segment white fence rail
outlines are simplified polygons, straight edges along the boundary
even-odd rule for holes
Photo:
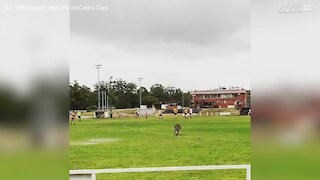
[[[70,180],[96,180],[96,174],[107,173],[119,173],[140,172],[150,172],[171,171],[176,171],[197,170],[213,170],[242,169],[246,169],[246,180],[251,180],[251,166],[249,165],[212,165],[208,166],[184,166],[164,167],[158,167],[138,168],[124,168],[108,169],[88,170],[70,170],[69,175],[70,173]]]

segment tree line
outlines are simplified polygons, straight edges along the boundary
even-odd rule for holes
[[[119,78],[118,80],[111,82],[104,81],[100,82],[100,91],[105,91],[109,98],[109,105],[118,109],[133,108],[139,107],[140,102],[139,98],[140,88],[134,83],[128,82]],[[191,96],[190,92],[184,92],[179,88],[171,86],[166,87],[160,84],[153,84],[149,89],[149,90],[145,87],[141,87],[141,96],[142,104],[150,107],[154,105],[155,107],[160,108],[161,104],[174,103],[178,105],[190,106],[191,100]],[[77,81],[73,81],[75,82],[69,84],[70,105],[69,109],[93,110],[97,109],[98,84],[95,84],[93,91],[88,87],[84,85],[80,85]]]

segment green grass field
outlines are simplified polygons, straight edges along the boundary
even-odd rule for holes
[[[118,168],[147,167],[180,166],[217,165],[250,164],[250,118],[246,116],[214,116],[212,117],[195,117],[187,120],[180,117],[177,120],[167,117],[163,120],[159,120],[155,118],[100,120],[89,119],[70,126],[70,169],[95,169]],[[108,179],[245,179],[245,170],[212,170],[208,171],[185,171],[165,172],[131,173],[107,174],[98,174],[97,180]],[[173,125],[179,122],[182,126],[182,136],[173,136]]]

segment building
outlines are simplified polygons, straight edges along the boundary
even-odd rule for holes
[[[223,88],[208,90],[199,90],[191,91],[192,99],[194,106],[200,108],[241,108],[250,107],[250,90],[247,90],[243,88],[237,88],[233,87],[233,88],[226,89],[228,88]]]

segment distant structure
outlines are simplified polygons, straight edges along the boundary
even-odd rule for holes
[[[231,87],[229,88],[221,87],[217,89],[207,90],[197,90],[191,91],[192,99],[192,101],[194,105],[194,107],[201,108],[246,108],[250,107],[250,90],[247,90],[243,88],[237,87]]]

